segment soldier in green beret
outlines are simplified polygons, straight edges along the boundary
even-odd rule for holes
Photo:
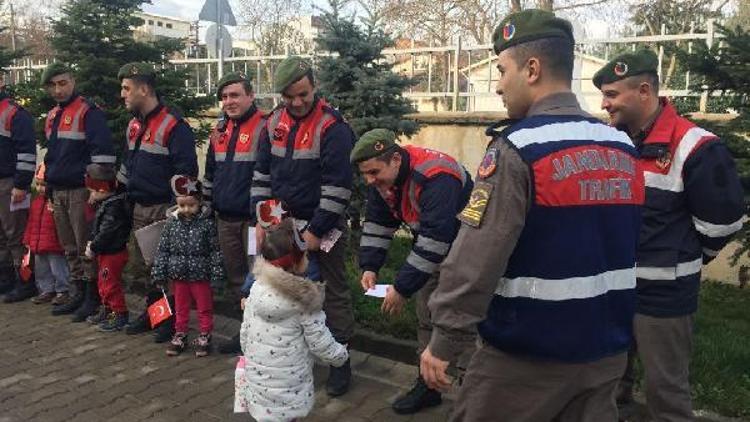
[[[693,334],[693,321],[697,307],[702,265],[712,260],[742,227],[743,211],[743,192],[732,156],[717,136],[700,128],[680,115],[667,98],[659,97],[658,58],[652,50],[642,49],[635,52],[617,56],[594,75],[593,82],[603,93],[602,108],[609,113],[611,124],[629,134],[639,152],[641,166],[645,171],[646,195],[638,251],[636,314],[633,323],[635,342],[634,350],[629,354],[629,363],[619,387],[617,399],[623,420],[633,409],[634,359],[639,356],[645,375],[644,388],[650,415],[656,420],[693,420],[689,371]]]
[[[69,67],[59,62],[51,63],[44,71],[41,80],[43,86],[56,103],[55,107],[48,112],[46,125],[47,151],[44,160],[46,169],[45,176],[48,194],[52,199],[55,222],[60,243],[64,248],[70,271],[71,294],[56,299],[52,314],[59,315],[74,313],[73,322],[82,322],[90,315],[95,313],[99,305],[97,282],[97,269],[95,263],[84,256],[91,228],[90,221],[86,216],[89,192],[85,186],[85,176],[86,166],[91,163],[114,167],[116,161],[110,130],[107,124],[105,113],[93,103],[76,92],[76,82]]]
[[[350,293],[344,271],[348,227],[346,220],[351,193],[353,174],[349,159],[355,140],[353,131],[340,113],[317,95],[313,70],[309,60],[291,55],[278,64],[273,80],[275,88],[281,95],[282,103],[269,115],[267,127],[269,140],[261,144],[254,172],[252,191],[253,208],[260,201],[275,198],[285,202],[296,221],[304,222],[302,236],[307,246],[310,278],[327,282],[324,309],[331,332],[339,343],[347,344],[354,334],[354,320]],[[326,387],[330,396],[339,396],[348,391],[351,378],[351,368],[348,360],[341,368],[331,367]],[[256,226],[259,244],[262,240],[263,228]],[[325,250],[320,249],[324,239],[328,239]]]
[[[129,123],[125,133],[128,146],[117,176],[118,182],[127,188],[129,198],[133,204],[133,230],[135,231],[164,219],[175,200],[171,186],[172,176],[179,175],[198,177],[198,168],[194,134],[190,126],[177,111],[163,104],[156,90],[157,75],[154,66],[149,63],[134,62],[123,65],[118,72],[117,76],[121,84],[121,95],[126,107],[134,116]],[[151,268],[144,260],[137,243],[137,253],[132,256],[133,266],[143,279],[147,292],[147,302],[161,296],[161,289],[151,283],[149,275]],[[174,333],[174,316],[156,327],[155,342],[160,343],[171,340]],[[139,334],[151,328],[147,313],[145,312],[129,323],[126,334]]]
[[[648,49],[641,49],[635,52],[623,54],[615,58],[596,72],[592,80],[595,86],[605,94],[602,103],[602,108],[608,112],[611,124],[631,134],[636,135],[649,124],[653,122],[660,110],[658,98],[659,84],[659,77],[657,72],[658,58],[654,52]],[[638,97],[639,101],[622,101],[627,97]]]
[[[242,72],[233,72],[225,75],[218,81],[217,96],[221,103],[224,119],[218,123],[210,135],[208,152],[205,163],[205,174],[203,182],[204,198],[210,201],[215,212],[218,231],[218,242],[224,256],[230,290],[235,296],[238,312],[240,303],[249,293],[249,286],[243,286],[247,277],[253,280],[252,270],[253,257],[248,255],[248,230],[255,225],[254,208],[250,206],[251,193],[250,189],[259,145],[267,141],[266,120],[263,114],[255,105],[255,96],[250,77]],[[219,345],[220,353],[241,353],[239,333],[228,341]]]
[[[30,188],[36,166],[36,135],[34,129],[34,118],[6,91],[5,78],[5,69],[0,68],[0,134],[0,294],[7,294],[4,299],[5,303],[25,300],[33,296],[36,288],[33,282],[25,282],[20,275],[26,249],[23,240],[29,212],[25,209],[12,210],[13,206],[26,200],[30,194]],[[54,287],[58,288],[58,295],[67,295],[67,277],[60,277],[57,287],[47,280],[53,279],[37,271],[36,276],[40,289],[48,287],[52,290],[40,291],[40,295],[33,299],[32,303],[44,303],[56,299]],[[56,269],[67,264],[60,255],[36,257],[36,267],[50,272],[52,265]],[[38,245],[34,243],[34,251],[38,250]]]
[[[617,410],[612,397],[626,363],[626,354],[630,345],[635,287],[635,249],[643,191],[641,175],[635,171],[636,152],[625,135],[584,113],[571,89],[574,60],[574,39],[571,24],[547,11],[530,9],[507,16],[494,31],[493,40],[500,74],[497,89],[511,119],[492,125],[486,133],[492,137],[478,171],[469,202],[457,217],[463,223],[440,270],[439,282],[429,301],[433,327],[430,343],[421,356],[421,373],[430,388],[444,389],[451,385],[445,370],[478,335],[480,339],[461,384],[451,421],[616,421]]]
[[[398,228],[403,224],[409,226],[415,240],[412,251],[388,289],[381,308],[383,313],[394,315],[401,311],[409,297],[415,296],[418,322],[418,355],[424,351],[432,335],[432,327],[427,303],[438,282],[441,264],[448,252],[460,226],[460,222],[456,217],[468,202],[473,185],[470,174],[454,158],[439,152],[411,145],[398,146],[394,132],[386,129],[374,129],[362,135],[351,154],[351,161],[356,164],[368,186],[366,211],[359,251],[359,264],[362,271],[361,284],[365,291],[374,287],[378,280],[378,273],[386,259],[391,239]],[[399,414],[413,414],[426,407],[441,404],[441,392],[428,387],[420,375],[411,390],[395,400],[391,407]],[[465,370],[471,350],[467,350],[457,366]]]

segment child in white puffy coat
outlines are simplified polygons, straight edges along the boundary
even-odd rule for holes
[[[304,278],[307,260],[295,241],[293,219],[287,218],[277,225],[267,230],[260,248],[261,257],[256,260],[253,271],[256,279],[245,302],[244,316],[240,334],[241,347],[245,358],[244,384],[235,392],[253,417],[260,422],[272,422],[291,421],[307,415],[314,406],[313,354],[329,365],[342,366],[348,358],[347,347],[336,342],[325,324],[325,315],[322,310],[324,295],[324,284]]]

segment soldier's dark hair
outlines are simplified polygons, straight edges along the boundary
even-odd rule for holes
[[[574,46],[571,40],[564,38],[545,38],[520,44],[510,48],[510,55],[519,67],[523,67],[530,58],[535,57],[539,59],[544,69],[554,78],[561,81],[572,81],[574,62]]]
[[[136,75],[127,78],[134,82],[136,86],[140,87],[141,86],[147,86],[150,93],[154,96],[158,96],[156,90],[156,83],[155,78],[149,76],[141,75]]]
[[[244,91],[247,95],[251,94],[253,92],[253,88],[252,84],[250,80],[244,79],[246,80],[229,83],[225,86],[221,88],[221,92],[219,96],[223,93],[224,88],[226,88],[226,86],[232,85],[236,83],[241,83]]]
[[[648,72],[641,74],[626,78],[627,82],[629,88],[634,89],[638,88],[641,83],[648,83],[651,88],[652,93],[658,96],[659,91],[660,87],[659,76],[655,73]]]
[[[246,79],[242,81],[242,85],[246,94],[250,95],[253,91],[253,87],[251,81]]]
[[[395,153],[399,153],[403,158],[403,150],[400,146],[396,145],[383,152],[380,156],[375,157],[377,161],[381,161],[386,163],[390,163],[395,154]]]

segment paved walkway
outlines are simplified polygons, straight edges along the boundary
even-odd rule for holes
[[[175,421],[252,421],[249,416],[232,413],[235,358],[216,354],[198,360],[189,349],[182,356],[170,358],[165,355],[165,345],[155,344],[150,335],[128,336],[123,333],[101,333],[86,323],[72,324],[69,316],[52,317],[49,305],[35,305],[27,301],[19,304],[0,304],[0,422],[113,421],[131,422],[144,421],[170,422]],[[355,373],[352,390],[341,398],[330,399],[322,387],[328,369],[316,367],[316,407],[306,421],[332,422],[385,421],[389,422],[412,421],[438,422],[446,420],[451,407],[450,399],[440,406],[414,416],[398,416],[389,407],[394,398],[409,388],[416,373],[415,367],[361,352],[352,351],[352,365]],[[216,316],[214,337],[217,343],[239,330],[239,321]],[[735,421],[706,412],[696,412],[696,421]],[[647,420],[642,403],[628,422],[642,422]],[[139,301],[135,296],[128,296],[131,309],[137,309]]]
[[[249,415],[232,414],[234,365],[236,358],[216,354],[198,359],[188,352],[179,357],[169,359],[165,354],[165,345],[154,344],[150,335],[127,336],[123,333],[101,333],[86,323],[72,324],[67,317],[52,317],[49,305],[35,305],[27,301],[19,304],[0,304],[0,422],[63,421],[165,421],[251,421]],[[355,374],[352,390],[341,398],[329,399],[321,386],[328,370],[316,367],[316,407],[308,421],[441,421],[446,419],[451,402],[412,417],[397,416],[390,408],[390,402],[409,387],[417,368],[356,351],[351,354]],[[222,317],[216,317],[216,341],[238,329],[239,322]]]

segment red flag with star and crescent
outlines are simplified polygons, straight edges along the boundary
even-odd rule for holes
[[[165,293],[161,298],[147,307],[147,311],[149,316],[151,327],[155,327],[162,322],[172,316],[172,311]]]

